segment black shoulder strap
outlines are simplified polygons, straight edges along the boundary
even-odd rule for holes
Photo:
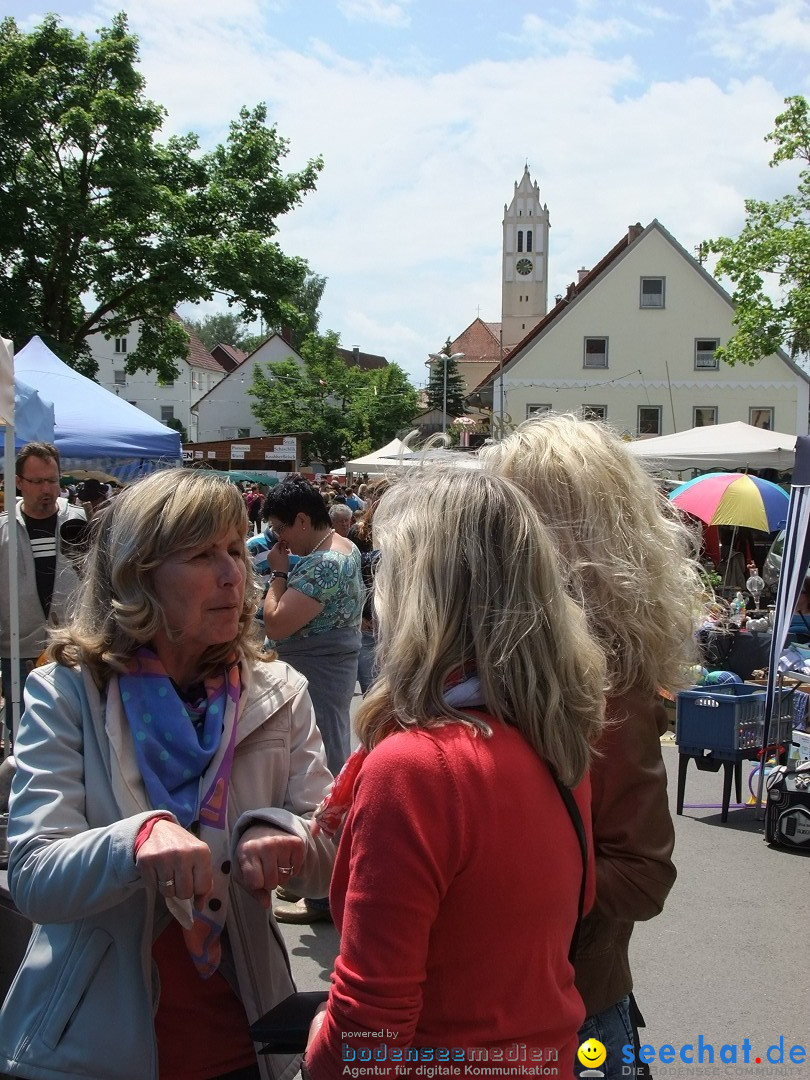
[[[582,861],[582,875],[579,895],[577,921],[575,926],[569,951],[569,960],[573,967],[576,954],[583,916],[588,860],[587,840],[584,826],[580,812],[571,790],[562,783],[553,767],[549,764],[549,770],[568,813],[577,835]]]

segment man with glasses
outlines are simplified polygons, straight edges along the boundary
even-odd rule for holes
[[[46,624],[60,621],[67,597],[78,581],[73,566],[63,553],[59,530],[64,522],[71,519],[85,520],[85,511],[60,498],[60,458],[56,447],[49,443],[31,442],[21,449],[15,461],[16,485],[22,497],[16,500],[17,554],[17,574],[19,598],[20,677],[22,683],[46,644]],[[6,725],[10,733],[12,716],[9,700],[11,689],[8,538],[11,501],[7,482],[6,499],[7,512],[0,514],[0,664],[6,706]]]

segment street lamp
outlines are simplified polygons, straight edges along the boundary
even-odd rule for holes
[[[443,419],[442,434],[446,434],[447,396],[447,367],[448,361],[457,361],[464,358],[465,353],[455,353],[451,355],[444,353],[436,354],[431,352],[428,357],[434,361],[443,361]]]

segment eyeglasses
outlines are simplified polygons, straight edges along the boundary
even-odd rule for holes
[[[53,478],[55,479],[48,478],[30,479],[20,475],[19,479],[24,482],[36,487],[40,487],[44,485],[55,486],[60,486],[60,478]]]

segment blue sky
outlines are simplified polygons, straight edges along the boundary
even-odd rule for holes
[[[659,219],[689,251],[703,239],[740,230],[745,197],[769,198],[793,188],[797,170],[789,165],[770,170],[766,136],[787,95],[810,92],[810,5],[804,0],[384,0],[133,0],[129,4],[56,0],[52,6],[70,26],[92,33],[123,6],[140,41],[148,95],[168,108],[167,133],[195,130],[207,147],[222,139],[240,106],[267,101],[272,119],[290,142],[289,169],[320,153],[326,162],[316,191],[281,223],[280,243],[328,278],[322,309],[322,327],[339,331],[344,345],[387,355],[423,384],[427,356],[476,317],[500,319],[501,215],[527,160],[551,215],[549,300],[609,250],[632,222]],[[3,8],[25,26],[37,22],[49,6],[13,1]]]

